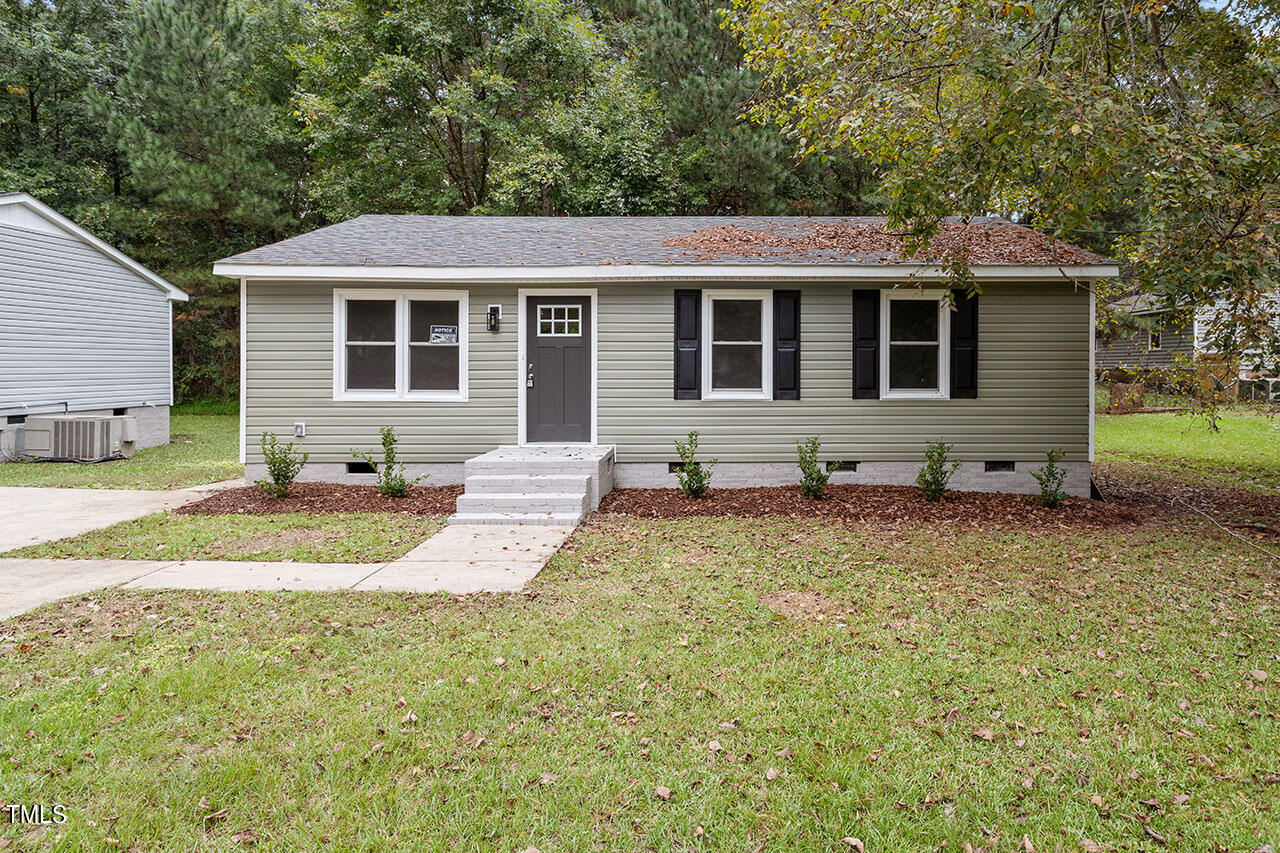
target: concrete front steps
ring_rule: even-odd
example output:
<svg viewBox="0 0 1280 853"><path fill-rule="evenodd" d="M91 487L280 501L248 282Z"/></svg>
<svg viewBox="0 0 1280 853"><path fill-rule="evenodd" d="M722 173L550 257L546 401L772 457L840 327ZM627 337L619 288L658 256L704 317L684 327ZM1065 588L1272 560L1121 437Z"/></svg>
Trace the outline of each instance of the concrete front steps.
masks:
<svg viewBox="0 0 1280 853"><path fill-rule="evenodd" d="M465 493L457 499L456 512L448 521L452 524L482 524L576 526L599 505L601 497L613 488L613 447L570 445L536 445L521 447L501 447L465 462Z"/></svg>

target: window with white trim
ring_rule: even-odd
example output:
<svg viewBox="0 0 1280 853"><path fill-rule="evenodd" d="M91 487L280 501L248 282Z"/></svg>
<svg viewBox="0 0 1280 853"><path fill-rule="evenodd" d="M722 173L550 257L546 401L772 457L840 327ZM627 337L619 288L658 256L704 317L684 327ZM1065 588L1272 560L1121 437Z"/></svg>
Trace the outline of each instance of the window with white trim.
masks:
<svg viewBox="0 0 1280 853"><path fill-rule="evenodd" d="M361 400L419 399L424 400L466 400L467 391L467 295L460 291L420 291L350 290L335 292L334 399Z"/></svg>
<svg viewBox="0 0 1280 853"><path fill-rule="evenodd" d="M582 305L539 305L538 337L576 337L581 335L581 315Z"/></svg>
<svg viewBox="0 0 1280 853"><path fill-rule="evenodd" d="M949 368L950 312L945 291L901 291L883 290L881 296L880 386L882 399L905 398L945 399L949 398Z"/></svg>
<svg viewBox="0 0 1280 853"><path fill-rule="evenodd" d="M704 292L703 335L706 351L703 361L703 399L770 399L772 395L772 304L771 291L708 291Z"/></svg>
<svg viewBox="0 0 1280 853"><path fill-rule="evenodd" d="M1149 330L1148 335L1148 349L1156 351L1161 350L1162 346L1161 333L1159 327Z"/></svg>

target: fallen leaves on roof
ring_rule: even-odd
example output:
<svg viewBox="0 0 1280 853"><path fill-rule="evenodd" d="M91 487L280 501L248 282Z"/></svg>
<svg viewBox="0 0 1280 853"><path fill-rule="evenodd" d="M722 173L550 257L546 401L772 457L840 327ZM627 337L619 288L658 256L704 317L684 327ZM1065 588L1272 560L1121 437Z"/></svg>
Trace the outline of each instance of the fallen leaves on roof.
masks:
<svg viewBox="0 0 1280 853"><path fill-rule="evenodd" d="M701 228L681 237L665 238L664 245L680 249L702 261L716 260L728 255L757 258L803 255L818 261L846 261L893 263L905 260L935 262L954 257L959 250L966 253L970 264L1042 265L1109 263L1106 259L1078 247L1048 237L1032 229L1004 222L986 224L942 223L927 248L915 257L904 258L902 234L887 230L882 223L813 223L797 226L780 226L766 230L755 230L733 225L718 225Z"/></svg>

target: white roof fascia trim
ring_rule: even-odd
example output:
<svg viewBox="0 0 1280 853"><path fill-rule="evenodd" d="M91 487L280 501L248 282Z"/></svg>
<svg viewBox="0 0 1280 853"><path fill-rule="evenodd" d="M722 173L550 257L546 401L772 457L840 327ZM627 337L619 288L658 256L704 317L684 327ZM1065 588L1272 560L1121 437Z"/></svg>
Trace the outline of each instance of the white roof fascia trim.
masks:
<svg viewBox="0 0 1280 853"><path fill-rule="evenodd" d="M943 266L903 264L863 265L751 264L729 265L631 264L583 266L428 267L396 266L279 265L219 262L212 268L216 275L257 280L470 281L583 281L677 279L742 280L767 279L910 279L939 280L947 277L947 270ZM973 265L970 269L976 280L1093 280L1119 276L1118 264L1047 266Z"/></svg>
<svg viewBox="0 0 1280 853"><path fill-rule="evenodd" d="M35 212L71 235L144 278L166 292L171 301L188 301L189 297L186 293L73 222L27 194L21 193L12 196L0 197L0 204L19 204Z"/></svg>

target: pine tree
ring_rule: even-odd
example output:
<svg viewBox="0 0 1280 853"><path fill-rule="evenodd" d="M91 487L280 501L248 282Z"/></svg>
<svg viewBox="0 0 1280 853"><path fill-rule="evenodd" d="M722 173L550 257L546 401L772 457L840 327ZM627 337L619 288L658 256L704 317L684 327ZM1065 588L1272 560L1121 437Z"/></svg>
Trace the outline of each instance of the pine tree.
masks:
<svg viewBox="0 0 1280 853"><path fill-rule="evenodd" d="M258 65L245 14L224 0L189 0L183 3L149 0L136 9L132 22L126 64L113 98L101 98L98 104L128 169L128 179L145 206L121 214L121 229L137 236L133 252L189 292L193 298L175 315L175 349L180 394L227 393L235 388L238 366L238 285L212 275L211 264L219 257L284 236L299 227L287 204L296 181L282 171L275 159L290 164L302 151L280 145L278 105L264 95L266 73Z"/></svg>
<svg viewBox="0 0 1280 853"><path fill-rule="evenodd" d="M600 14L626 23L615 28L619 51L634 50L639 71L654 85L668 120L669 143L680 164L680 213L715 214L782 214L865 213L873 210L863 199L871 173L860 161L843 155L825 160L796 158L797 141L784 137L777 128L750 123L743 115L759 86L759 76L744 65L742 49L731 33L721 27L721 3L713 0L603 0Z"/></svg>
<svg viewBox="0 0 1280 853"><path fill-rule="evenodd" d="M140 192L161 210L170 223L192 233L208 229L219 243L227 243L244 230L257 233L288 224L281 211L284 182L265 149L263 135L271 107L263 98L245 89L252 61L243 14L233 11L224 0L192 0L179 4L157 0L148 0L136 14L126 71L119 82L110 122Z"/></svg>

